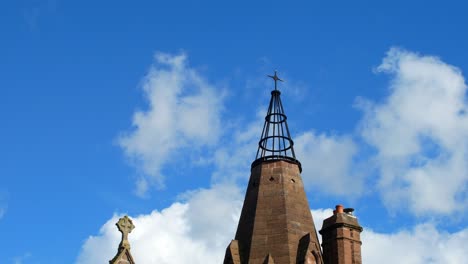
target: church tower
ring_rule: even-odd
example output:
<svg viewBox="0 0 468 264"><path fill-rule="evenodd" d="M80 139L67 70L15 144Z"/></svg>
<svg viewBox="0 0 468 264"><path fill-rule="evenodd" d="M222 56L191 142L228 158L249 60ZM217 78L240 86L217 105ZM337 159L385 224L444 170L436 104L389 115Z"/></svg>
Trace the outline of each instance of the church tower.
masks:
<svg viewBox="0 0 468 264"><path fill-rule="evenodd" d="M240 218L235 237L226 249L224 264L313 264L323 264L322 254L315 227L301 177L301 163L296 159L293 140L291 138L280 96L281 92L277 88L277 84L280 80L276 73L270 77L274 80L275 88L271 93L271 97L256 157L251 166L251 173Z"/></svg>

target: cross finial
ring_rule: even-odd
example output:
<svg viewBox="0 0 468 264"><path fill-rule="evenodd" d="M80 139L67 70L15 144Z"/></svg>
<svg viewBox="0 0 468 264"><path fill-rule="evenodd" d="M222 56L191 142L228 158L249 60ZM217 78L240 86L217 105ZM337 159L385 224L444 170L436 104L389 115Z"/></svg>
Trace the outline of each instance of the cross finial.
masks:
<svg viewBox="0 0 468 264"><path fill-rule="evenodd" d="M275 83L275 90L277 90L277 83L278 81L285 82L277 76L277 72L276 69L273 76L271 75L266 75L269 77L273 79Z"/></svg>
<svg viewBox="0 0 468 264"><path fill-rule="evenodd" d="M127 216L123 216L125 217L120 218L118 222L116 224L118 228L118 229L122 234L122 240L119 246L119 247L123 247L129 249L130 249L130 245L128 239L128 235L135 227L133 224L132 220Z"/></svg>

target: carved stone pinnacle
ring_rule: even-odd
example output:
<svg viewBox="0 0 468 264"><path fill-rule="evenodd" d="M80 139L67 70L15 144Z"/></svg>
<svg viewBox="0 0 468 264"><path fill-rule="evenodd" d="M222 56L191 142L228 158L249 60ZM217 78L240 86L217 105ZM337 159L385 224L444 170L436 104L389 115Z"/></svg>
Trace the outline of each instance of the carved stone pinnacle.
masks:
<svg viewBox="0 0 468 264"><path fill-rule="evenodd" d="M123 216L125 217L120 218L118 222L116 224L118 228L118 229L122 234L122 240L119 246L119 247L123 248L130 249L130 245L128 239L128 235L135 227L132 221L128 216Z"/></svg>

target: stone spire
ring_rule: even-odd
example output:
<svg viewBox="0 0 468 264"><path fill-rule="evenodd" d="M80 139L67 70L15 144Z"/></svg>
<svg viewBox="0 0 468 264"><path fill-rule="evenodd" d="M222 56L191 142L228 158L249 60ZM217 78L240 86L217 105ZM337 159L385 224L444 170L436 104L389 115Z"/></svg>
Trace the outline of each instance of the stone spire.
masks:
<svg viewBox="0 0 468 264"><path fill-rule="evenodd" d="M311 263L323 264L322 255L316 231L300 173L301 166L294 153L293 144L286 121L287 120L276 85L280 80L276 74L272 77L275 82L275 89L271 92L272 96L267 113L256 159L252 164L251 173L235 238L226 249L224 264L262 264L269 263L282 264Z"/></svg>
<svg viewBox="0 0 468 264"><path fill-rule="evenodd" d="M120 218L118 222L116 224L118 228L118 229L122 234L122 238L120 243L119 246L117 254L113 259L108 262L111 264L135 264L135 263L132 256L130 252L130 244L128 240L128 235L135 227L132 221L128 216L123 216L125 217Z"/></svg>

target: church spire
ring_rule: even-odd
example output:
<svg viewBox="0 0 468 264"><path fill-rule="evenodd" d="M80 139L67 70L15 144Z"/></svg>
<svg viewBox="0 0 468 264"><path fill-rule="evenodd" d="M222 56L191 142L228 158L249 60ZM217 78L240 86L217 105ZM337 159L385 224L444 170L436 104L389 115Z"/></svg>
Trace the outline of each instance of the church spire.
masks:
<svg viewBox="0 0 468 264"><path fill-rule="evenodd" d="M284 160L297 164L302 171L301 164L296 158L294 150L294 143L290 135L287 120L280 97L281 93L278 89L277 84L284 81L277 76L277 72L275 71L274 75L267 75L274 80L274 90L271 91L271 97L264 124L260 140L259 141L256 159L252 164L253 167L264 161L279 160Z"/></svg>
<svg viewBox="0 0 468 264"><path fill-rule="evenodd" d="M251 172L239 221L235 237L226 250L224 264L301 264L308 263L323 264L322 253L310 209L304 189L304 185L300 174L301 166L294 153L293 144L286 121L287 120L280 97L280 92L277 86L280 79L276 73L271 77L275 82L275 89L271 92L272 96L270 102L258 148L256 160L252 163Z"/></svg>

